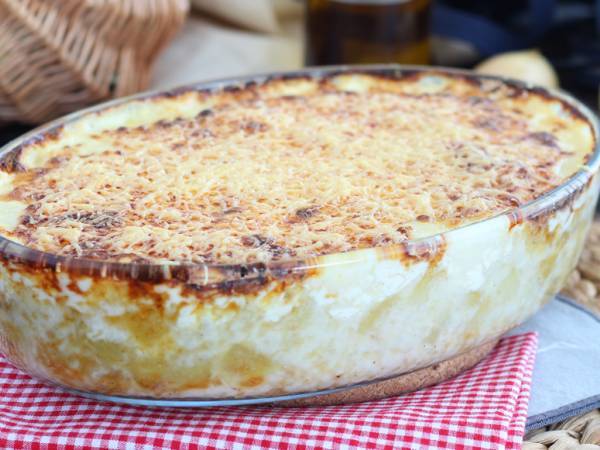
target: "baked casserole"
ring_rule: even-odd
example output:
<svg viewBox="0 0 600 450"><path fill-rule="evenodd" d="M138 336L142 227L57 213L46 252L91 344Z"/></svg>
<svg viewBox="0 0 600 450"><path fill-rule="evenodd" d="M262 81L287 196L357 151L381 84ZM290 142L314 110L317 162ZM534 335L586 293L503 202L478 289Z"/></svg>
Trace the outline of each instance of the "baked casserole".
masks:
<svg viewBox="0 0 600 450"><path fill-rule="evenodd" d="M589 112L567 96L505 80L442 69L377 67L320 70L207 84L123 100L69 116L6 146L0 154L0 348L16 365L37 376L78 391L133 398L176 399L210 399L268 397L329 389L401 374L445 360L493 340L529 317L557 292L578 259L594 209L598 191L595 124Z"/></svg>

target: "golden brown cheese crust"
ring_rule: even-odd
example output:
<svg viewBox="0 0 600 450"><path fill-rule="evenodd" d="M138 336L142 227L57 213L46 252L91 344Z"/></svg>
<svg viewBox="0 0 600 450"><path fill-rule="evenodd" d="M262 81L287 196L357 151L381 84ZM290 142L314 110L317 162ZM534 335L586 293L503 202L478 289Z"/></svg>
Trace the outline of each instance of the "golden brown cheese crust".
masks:
<svg viewBox="0 0 600 450"><path fill-rule="evenodd" d="M274 81L231 92L185 92L170 98L155 98L141 102L128 113L122 106L98 114L105 121L96 126L92 117L3 158L4 192L0 177L0 201L13 208L14 227L0 232L30 247L57 254L123 261L183 261L225 264L293 259L397 243L456 227L523 205L562 183L582 166L595 145L593 133L586 119L580 118L561 102L532 91L521 90L493 81L478 83L459 77L427 73L395 80L369 75L343 75L319 80L303 79Z"/></svg>

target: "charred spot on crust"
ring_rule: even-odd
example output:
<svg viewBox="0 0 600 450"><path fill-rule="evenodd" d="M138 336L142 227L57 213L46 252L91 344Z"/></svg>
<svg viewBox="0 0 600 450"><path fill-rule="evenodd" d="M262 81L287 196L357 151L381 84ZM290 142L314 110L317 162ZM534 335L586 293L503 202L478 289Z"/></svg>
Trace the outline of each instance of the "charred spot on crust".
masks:
<svg viewBox="0 0 600 450"><path fill-rule="evenodd" d="M476 96L469 96L467 99L467 103L474 106L483 105L492 105L494 102L490 99L484 97Z"/></svg>
<svg viewBox="0 0 600 450"><path fill-rule="evenodd" d="M236 85L228 85L223 88L223 92L236 93L242 90L242 89L240 86Z"/></svg>
<svg viewBox="0 0 600 450"><path fill-rule="evenodd" d="M155 122L154 121L153 127L154 126L160 129L168 129L176 126L185 123L185 119L181 117L177 117L177 118L169 120L167 119L161 119Z"/></svg>
<svg viewBox="0 0 600 450"><path fill-rule="evenodd" d="M530 175L528 169L525 167L519 167L521 168L517 169L516 174L517 178L522 179L528 178Z"/></svg>
<svg viewBox="0 0 600 450"><path fill-rule="evenodd" d="M418 80L421 76L421 72L417 70L407 69L409 70L399 69L382 69L380 70L376 70L371 72L358 70L351 72L360 75L373 75L378 78L385 80ZM344 75L344 71L340 71L336 75Z"/></svg>
<svg viewBox="0 0 600 450"><path fill-rule="evenodd" d="M23 172L27 169L19 162L22 151L24 146L20 146L5 154L0 160L0 170L8 173L12 173Z"/></svg>
<svg viewBox="0 0 600 450"><path fill-rule="evenodd" d="M299 72L291 72L289 73L285 73L273 75L268 76L261 84L267 85L270 83L276 83L282 81L307 80L308 81L316 79L312 74L306 74Z"/></svg>
<svg viewBox="0 0 600 450"><path fill-rule="evenodd" d="M458 73L452 74L448 74L441 72L438 74L441 76L448 76L459 79L473 86L473 87L480 88L482 85L482 80L480 76L473 74Z"/></svg>
<svg viewBox="0 0 600 450"><path fill-rule="evenodd" d="M269 238L265 237L259 234L252 234L254 235L249 235L241 237L241 241L244 246L256 248L273 241Z"/></svg>
<svg viewBox="0 0 600 450"><path fill-rule="evenodd" d="M551 133L547 132L534 132L528 133L525 137L526 139L530 139L535 141L545 146L557 149L559 148L556 136Z"/></svg>
<svg viewBox="0 0 600 450"><path fill-rule="evenodd" d="M370 239L370 244L377 247L380 246L389 245L395 243L394 239L390 236L386 234L380 234Z"/></svg>
<svg viewBox="0 0 600 450"><path fill-rule="evenodd" d="M50 129L44 133L42 133L42 136L44 140L57 140L60 136L63 130L64 126L63 125L59 125Z"/></svg>
<svg viewBox="0 0 600 450"><path fill-rule="evenodd" d="M39 209L39 205L31 204L33 205L28 205L25 209L25 214L21 218L21 222L20 220L21 225L30 226L38 224L38 223L46 221L48 219L45 217L43 217L38 214Z"/></svg>
<svg viewBox="0 0 600 450"><path fill-rule="evenodd" d="M205 128L198 130L198 129L191 132L190 136L194 138L211 138L215 136L213 132L206 128Z"/></svg>
<svg viewBox="0 0 600 450"><path fill-rule="evenodd" d="M301 208L297 210L296 209L295 215L297 218L302 220L306 220L314 216L320 211L320 207L316 206L309 206L311 207Z"/></svg>
<svg viewBox="0 0 600 450"><path fill-rule="evenodd" d="M267 131L268 127L265 123L254 121L249 121L247 122L242 124L241 127L242 130L249 134L252 134L258 132L262 132Z"/></svg>
<svg viewBox="0 0 600 450"><path fill-rule="evenodd" d="M503 77L487 76L486 75L485 80L489 82L494 82L498 85L491 93L503 88L507 98L518 98L525 95L529 92L533 92L533 88L528 88L524 82L516 80L508 79L504 79Z"/></svg>
<svg viewBox="0 0 600 450"><path fill-rule="evenodd" d="M416 220L420 222L429 222L432 220L430 216L429 215L421 214L416 217Z"/></svg>
<svg viewBox="0 0 600 450"><path fill-rule="evenodd" d="M499 117L495 116L491 117L487 116L477 118L473 121L473 125L478 128L479 128L495 132L501 132L504 128L504 121Z"/></svg>
<svg viewBox="0 0 600 450"><path fill-rule="evenodd" d="M410 234L411 230L411 227L407 225L403 225L396 228L396 231L400 233L406 238L408 238Z"/></svg>
<svg viewBox="0 0 600 450"><path fill-rule="evenodd" d="M198 118L204 118L210 116L214 114L214 112L212 109L208 108L201 111L195 116Z"/></svg>
<svg viewBox="0 0 600 450"><path fill-rule="evenodd" d="M491 163L484 164L468 162L466 166L462 165L460 166L465 168L469 173L476 174L480 174L485 172L489 170L493 167ZM448 198L452 198L449 195Z"/></svg>
<svg viewBox="0 0 600 450"><path fill-rule="evenodd" d="M169 121L165 119L161 119L154 123L154 126L165 129L171 128L173 125L172 121Z"/></svg>
<svg viewBox="0 0 600 450"><path fill-rule="evenodd" d="M195 90L192 86L185 86L181 87L175 88L169 90L158 93L149 97L149 99L173 98L175 98Z"/></svg>
<svg viewBox="0 0 600 450"><path fill-rule="evenodd" d="M50 167L54 168L68 161L68 158L65 156L57 156L50 158L47 163ZM39 170L43 170L48 171L48 169L37 169Z"/></svg>

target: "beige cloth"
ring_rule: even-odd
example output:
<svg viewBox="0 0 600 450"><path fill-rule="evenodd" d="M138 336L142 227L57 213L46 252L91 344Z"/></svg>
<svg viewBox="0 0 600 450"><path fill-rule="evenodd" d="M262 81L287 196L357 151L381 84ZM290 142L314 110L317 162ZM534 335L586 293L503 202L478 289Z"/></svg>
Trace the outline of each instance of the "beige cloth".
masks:
<svg viewBox="0 0 600 450"><path fill-rule="evenodd" d="M281 30L282 22L292 16L296 16L301 12L303 0L191 0L192 7L197 11L209 14L238 26L252 30L270 33L274 33Z"/></svg>
<svg viewBox="0 0 600 450"><path fill-rule="evenodd" d="M189 18L182 31L156 62L151 89L164 89L207 80L249 74L288 70L300 68L303 62L302 29L302 22L300 18L279 22L280 31L276 34L265 34L237 29L194 15Z"/></svg>

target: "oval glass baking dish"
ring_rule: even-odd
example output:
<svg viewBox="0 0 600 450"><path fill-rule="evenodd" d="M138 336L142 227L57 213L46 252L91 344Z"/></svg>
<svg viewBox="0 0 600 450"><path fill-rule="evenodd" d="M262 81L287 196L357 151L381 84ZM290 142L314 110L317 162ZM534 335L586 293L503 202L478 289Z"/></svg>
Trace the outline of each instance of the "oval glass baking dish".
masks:
<svg viewBox="0 0 600 450"><path fill-rule="evenodd" d="M202 405L260 403L330 394L410 373L456 360L435 381L452 375L483 357L499 336L526 320L557 292L575 265L593 216L598 194L598 146L584 165L562 185L521 206L495 216L426 237L392 245L281 262L219 265L197 264L122 263L44 253L0 236L0 350L17 366L31 374L82 394L123 402L162 405ZM4 167L16 161L22 146L61 132L61 128L97 112L117 107L115 127L127 114L131 103L160 96L173 97L192 91L226 91L279 79L328 77L342 73L366 73L393 79L423 73L500 84L516 91L533 92L559 104L591 125L596 139L598 131L594 115L584 106L564 93L549 92L513 81L448 69L389 66L311 68L300 72L240 78L196 85L165 93L147 93L84 110L48 124L6 145L0 152ZM395 392L422 385L409 382Z"/></svg>

